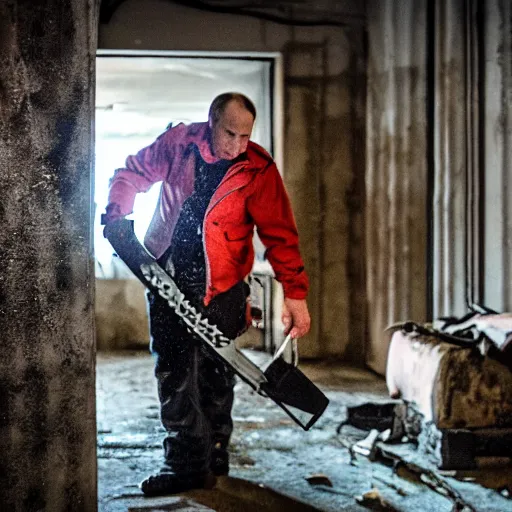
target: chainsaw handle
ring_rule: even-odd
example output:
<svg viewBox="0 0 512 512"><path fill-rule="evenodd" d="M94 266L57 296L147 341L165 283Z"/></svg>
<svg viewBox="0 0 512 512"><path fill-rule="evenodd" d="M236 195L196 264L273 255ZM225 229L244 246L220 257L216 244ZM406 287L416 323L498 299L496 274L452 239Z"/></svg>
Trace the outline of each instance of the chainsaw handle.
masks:
<svg viewBox="0 0 512 512"><path fill-rule="evenodd" d="M277 349L274 354L272 362L279 358L283 353L287 346L291 340L292 362L293 366L297 368L299 360L298 355L298 344L296 338L291 338L291 334L288 334L283 342Z"/></svg>

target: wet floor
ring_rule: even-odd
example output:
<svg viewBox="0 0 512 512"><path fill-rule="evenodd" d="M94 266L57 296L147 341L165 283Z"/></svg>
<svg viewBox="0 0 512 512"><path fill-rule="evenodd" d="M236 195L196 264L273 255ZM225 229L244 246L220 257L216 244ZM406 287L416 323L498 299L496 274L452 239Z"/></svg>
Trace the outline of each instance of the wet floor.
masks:
<svg viewBox="0 0 512 512"><path fill-rule="evenodd" d="M363 403L388 400L384 380L370 372L341 366L301 364L301 369L320 386L330 399L330 405L322 417L309 432L302 431L276 404L255 393L243 382L236 385L233 415L235 427L230 448L231 456L230 476L219 479L215 488L162 498L145 498L137 486L142 479L159 468L162 461L161 441L164 433L159 420L159 410L151 358L145 352L98 353L97 380L98 465L99 512L177 510L214 510L218 512L244 511L303 511L316 510L330 512L375 510L376 502L361 499L372 490L386 503L392 503L394 508L386 509L413 512L452 512L455 504L450 499L420 483L410 482L396 476L390 467L369 461L364 457L353 458L349 452L350 437L340 437L335 429L345 417L346 407ZM512 512L512 502L491 489L487 489L470 482L456 482L477 512ZM247 350L246 354L262 367L266 354Z"/></svg>

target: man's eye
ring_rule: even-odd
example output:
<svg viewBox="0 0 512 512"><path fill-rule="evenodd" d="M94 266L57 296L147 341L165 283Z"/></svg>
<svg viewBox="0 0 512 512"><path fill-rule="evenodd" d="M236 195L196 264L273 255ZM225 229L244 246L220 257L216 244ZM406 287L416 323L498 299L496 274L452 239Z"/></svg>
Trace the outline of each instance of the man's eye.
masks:
<svg viewBox="0 0 512 512"><path fill-rule="evenodd" d="M235 133L228 130L227 129L227 134L232 137L235 136Z"/></svg>

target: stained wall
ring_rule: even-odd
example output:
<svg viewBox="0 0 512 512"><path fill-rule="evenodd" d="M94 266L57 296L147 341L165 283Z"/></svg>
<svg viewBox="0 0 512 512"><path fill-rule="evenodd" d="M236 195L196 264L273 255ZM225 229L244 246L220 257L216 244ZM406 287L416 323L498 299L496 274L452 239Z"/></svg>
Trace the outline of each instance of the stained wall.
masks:
<svg viewBox="0 0 512 512"><path fill-rule="evenodd" d="M301 342L301 357L337 357L363 362L365 325L364 246L363 214L364 202L364 39L363 34L364 6L353 2L300 2L310 19L339 20L344 17L336 13L348 13L345 26L295 26L240 15L205 12L161 0L126 1L115 11L110 20L99 27L99 48L106 49L265 52L280 52L282 56L281 82L283 106L282 171L292 202L301 238L301 247L311 282L311 290L308 300L313 322L312 333ZM275 318L279 323L279 301L276 301Z"/></svg>
<svg viewBox="0 0 512 512"><path fill-rule="evenodd" d="M17 0L0 3L0 161L2 188L0 199L0 341L0 502L3 510L96 511L96 459L94 323L94 271L91 235L91 191L93 142L92 135L96 5L90 0L49 0L42 3Z"/></svg>
<svg viewBox="0 0 512 512"><path fill-rule="evenodd" d="M371 367L382 373L389 341L384 329L386 324L406 320L424 321L446 316L462 316L476 303L500 311L509 311L512 306L510 289L512 216L509 202L511 149L511 42L512 10L510 2L495 0L483 3L475 0L451 0L444 2L404 2L368 2L368 23L369 43L367 116L367 244L370 347L367 360Z"/></svg>
<svg viewBox="0 0 512 512"><path fill-rule="evenodd" d="M484 227L483 242L485 258L483 267L485 282L483 301L490 307L500 311L512 311L512 290L510 284L512 276L512 211L510 201L510 191L512 184L512 4L506 0L490 0L485 3L483 15L485 36L484 49L484 63L485 78L483 84L485 101L484 106L484 132L481 143L485 148L484 158L485 172L482 194L484 201Z"/></svg>
<svg viewBox="0 0 512 512"><path fill-rule="evenodd" d="M428 183L427 162L427 1L388 0L368 2L368 58L366 166L366 247L369 344L366 359L368 365L379 373L384 373L389 341L384 329L391 324L404 319L425 320L427 311L427 241L429 220L427 216Z"/></svg>

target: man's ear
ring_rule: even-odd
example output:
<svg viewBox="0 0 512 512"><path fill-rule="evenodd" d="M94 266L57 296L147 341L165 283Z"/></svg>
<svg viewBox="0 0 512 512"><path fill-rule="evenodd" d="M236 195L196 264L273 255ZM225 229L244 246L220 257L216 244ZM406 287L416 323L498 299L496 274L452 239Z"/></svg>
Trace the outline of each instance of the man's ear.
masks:
<svg viewBox="0 0 512 512"><path fill-rule="evenodd" d="M210 129L213 129L213 123L211 117L209 117L208 120L208 125Z"/></svg>

